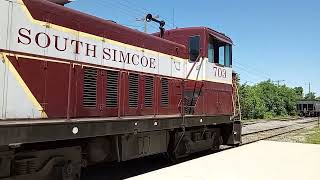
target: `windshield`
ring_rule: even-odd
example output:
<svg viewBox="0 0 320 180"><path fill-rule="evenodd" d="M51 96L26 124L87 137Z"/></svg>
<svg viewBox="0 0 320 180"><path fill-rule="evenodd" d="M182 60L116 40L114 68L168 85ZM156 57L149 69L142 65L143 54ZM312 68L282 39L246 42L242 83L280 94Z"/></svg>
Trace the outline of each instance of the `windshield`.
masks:
<svg viewBox="0 0 320 180"><path fill-rule="evenodd" d="M209 62L219 64L226 67L231 67L232 63L232 47L231 45L224 42L218 40L210 36L208 44L208 60Z"/></svg>

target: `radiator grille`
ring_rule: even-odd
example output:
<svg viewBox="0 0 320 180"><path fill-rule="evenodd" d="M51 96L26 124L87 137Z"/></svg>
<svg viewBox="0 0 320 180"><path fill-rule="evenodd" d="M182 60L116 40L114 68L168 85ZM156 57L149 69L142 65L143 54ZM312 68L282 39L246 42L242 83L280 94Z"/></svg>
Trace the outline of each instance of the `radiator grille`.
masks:
<svg viewBox="0 0 320 180"><path fill-rule="evenodd" d="M118 81L119 73L115 71L107 71L106 90L106 107L117 107L118 105Z"/></svg>
<svg viewBox="0 0 320 180"><path fill-rule="evenodd" d="M83 107L91 108L96 107L97 95L97 70L93 68L84 67L84 73L83 92Z"/></svg>
<svg viewBox="0 0 320 180"><path fill-rule="evenodd" d="M161 106L165 106L164 107L168 106L169 102L169 80L165 78L162 78L161 81Z"/></svg>
<svg viewBox="0 0 320 180"><path fill-rule="evenodd" d="M139 78L138 74L129 74L129 107L132 108L137 108L138 106L138 98L139 90L138 92L139 84L138 86L139 82Z"/></svg>
<svg viewBox="0 0 320 180"><path fill-rule="evenodd" d="M145 79L145 86L144 103L145 107L152 107L153 103L153 92L154 80L152 76L146 76Z"/></svg>

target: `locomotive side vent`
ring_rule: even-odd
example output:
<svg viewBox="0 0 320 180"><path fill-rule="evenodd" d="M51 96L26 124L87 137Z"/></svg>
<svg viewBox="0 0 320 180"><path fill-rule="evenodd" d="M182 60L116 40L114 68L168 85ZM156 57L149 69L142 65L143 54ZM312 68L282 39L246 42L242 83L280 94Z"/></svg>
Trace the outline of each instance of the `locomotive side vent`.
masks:
<svg viewBox="0 0 320 180"><path fill-rule="evenodd" d="M97 95L97 69L86 67L84 69L84 74L83 93L83 107L90 108L92 108L96 107Z"/></svg>
<svg viewBox="0 0 320 180"><path fill-rule="evenodd" d="M169 102L169 80L165 78L162 78L161 81L161 106L166 107L168 106Z"/></svg>
<svg viewBox="0 0 320 180"><path fill-rule="evenodd" d="M138 100L139 88L138 90L139 86L139 75L137 74L129 74L129 107L132 108L137 108L138 106Z"/></svg>
<svg viewBox="0 0 320 180"><path fill-rule="evenodd" d="M153 90L154 78L151 76L146 76L145 79L145 88L144 103L145 107L152 107L153 103Z"/></svg>
<svg viewBox="0 0 320 180"><path fill-rule="evenodd" d="M107 71L106 90L106 107L112 107L110 108L117 107L118 103L118 81L119 73L115 71Z"/></svg>

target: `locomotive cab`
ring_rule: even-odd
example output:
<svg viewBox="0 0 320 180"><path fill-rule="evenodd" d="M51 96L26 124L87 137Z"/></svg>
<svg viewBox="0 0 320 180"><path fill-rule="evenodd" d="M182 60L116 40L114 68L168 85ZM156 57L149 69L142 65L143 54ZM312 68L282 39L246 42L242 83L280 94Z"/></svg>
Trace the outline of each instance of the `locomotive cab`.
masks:
<svg viewBox="0 0 320 180"><path fill-rule="evenodd" d="M223 127L221 133L223 140L223 144L235 145L241 143L241 114L236 83L236 74L232 70L232 47L233 43L231 39L225 35L209 28L203 27L194 27L190 28L184 28L169 30L166 31L163 38L186 46L188 50L188 60L186 64L186 71L185 98L185 103L187 107L187 114L201 115L205 114L219 118L228 117L232 121L234 121L231 126L227 125ZM157 32L155 35L158 36Z"/></svg>
<svg viewBox="0 0 320 180"><path fill-rule="evenodd" d="M182 28L170 30L167 30L164 35L163 38L177 43L182 44L188 47L188 52L189 60L187 64L187 74L187 78L191 80L201 80L220 83L225 84L232 84L232 47L233 43L231 39L225 35L209 28L203 27L193 27L191 28ZM159 33L155 33L154 35L159 37ZM194 63L197 68L193 70Z"/></svg>

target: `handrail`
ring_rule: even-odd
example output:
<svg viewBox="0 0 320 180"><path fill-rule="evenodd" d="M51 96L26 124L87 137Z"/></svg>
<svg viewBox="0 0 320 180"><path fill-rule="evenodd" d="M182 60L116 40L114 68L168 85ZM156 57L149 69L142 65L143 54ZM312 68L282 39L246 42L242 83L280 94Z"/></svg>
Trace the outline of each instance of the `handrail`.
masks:
<svg viewBox="0 0 320 180"><path fill-rule="evenodd" d="M188 79L190 75L193 70L193 69L197 63L201 56L200 54L199 54L193 65L190 70L185 79ZM202 62L201 61L201 63L202 63Z"/></svg>
<svg viewBox="0 0 320 180"><path fill-rule="evenodd" d="M239 108L239 120L241 121L242 120L241 107L240 101L239 92L237 85L236 84L236 89L237 93L236 91L237 95L237 101Z"/></svg>

